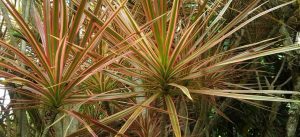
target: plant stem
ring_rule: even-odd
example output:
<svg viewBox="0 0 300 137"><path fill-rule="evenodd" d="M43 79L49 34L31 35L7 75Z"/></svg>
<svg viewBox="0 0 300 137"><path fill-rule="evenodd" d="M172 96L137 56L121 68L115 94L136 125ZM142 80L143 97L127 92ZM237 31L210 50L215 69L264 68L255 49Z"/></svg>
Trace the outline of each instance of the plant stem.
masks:
<svg viewBox="0 0 300 137"><path fill-rule="evenodd" d="M167 135L167 126L166 128L167 124L167 121L166 121L168 117L168 115L164 113L162 113L161 118L162 116L161 121L161 126L160 124L161 128L159 129L161 129L160 133L160 137L166 137ZM163 101L163 107L164 111L166 108L166 104L164 100Z"/></svg>
<svg viewBox="0 0 300 137"><path fill-rule="evenodd" d="M47 111L46 109L45 116L45 120L46 118L45 122L46 120L45 128L41 136L42 137L46 137L50 129L50 125L54 122L58 113L57 111L54 111L50 109L48 109Z"/></svg>

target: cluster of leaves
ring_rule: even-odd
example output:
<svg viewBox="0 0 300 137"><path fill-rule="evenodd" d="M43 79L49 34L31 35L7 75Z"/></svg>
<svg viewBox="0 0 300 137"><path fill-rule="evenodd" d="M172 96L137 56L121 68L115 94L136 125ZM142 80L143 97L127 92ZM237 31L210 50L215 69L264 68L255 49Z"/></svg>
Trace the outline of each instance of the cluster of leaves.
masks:
<svg viewBox="0 0 300 137"><path fill-rule="evenodd" d="M191 3L179 0L170 1L164 0L146 0L140 1L114 0L110 1L104 0L91 1L87 0L58 1L46 0L33 2L30 7L30 21L26 21L22 15L9 0L2 0L3 4L17 27L15 29L21 41L25 42L27 50L23 50L16 44L8 43L13 37L7 37L0 41L0 76L5 78L4 85L13 84L14 88L9 91L21 95L10 103L13 109L25 109L28 115L29 127L42 130L34 130L36 136L86 136L87 131L93 136L105 136L109 134L117 136L165 136L173 133L176 137L202 135L209 127L204 123L209 123L211 113L215 113L231 121L222 111L222 106L229 102L222 97L233 98L250 104L259 105L255 101L268 101L297 102L294 100L282 98L275 94L298 94L298 92L269 89L263 90L257 86L247 86L247 81L252 73L258 72L255 68L255 58L300 49L299 45L282 46L277 42L281 41L280 37L242 44L240 38L233 39L231 35L240 33L241 28L262 16L294 2L290 1L262 11L261 7L265 4L257 0L250 1L234 18L224 18L234 0L207 0ZM71 125L75 125L73 133L69 132ZM67 125L62 127L61 132L56 128L62 125Z"/></svg>

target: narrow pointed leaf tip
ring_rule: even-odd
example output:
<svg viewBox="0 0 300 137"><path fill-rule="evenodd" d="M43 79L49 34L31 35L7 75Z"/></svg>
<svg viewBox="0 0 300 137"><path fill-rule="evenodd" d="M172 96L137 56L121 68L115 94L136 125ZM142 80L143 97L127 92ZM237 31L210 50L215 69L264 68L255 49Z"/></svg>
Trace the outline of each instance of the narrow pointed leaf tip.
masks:
<svg viewBox="0 0 300 137"><path fill-rule="evenodd" d="M175 83L171 83L168 85L173 86L178 88L191 100L193 100L187 87L180 85L179 85Z"/></svg>

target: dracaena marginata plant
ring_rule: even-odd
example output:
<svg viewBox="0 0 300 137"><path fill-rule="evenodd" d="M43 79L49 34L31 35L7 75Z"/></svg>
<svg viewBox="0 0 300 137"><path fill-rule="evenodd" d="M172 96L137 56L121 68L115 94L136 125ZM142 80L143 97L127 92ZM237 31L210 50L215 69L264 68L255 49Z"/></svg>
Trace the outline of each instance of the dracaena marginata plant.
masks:
<svg viewBox="0 0 300 137"><path fill-rule="evenodd" d="M75 118L83 124L82 128L69 136L86 135L87 130L93 136L97 136L95 129L101 135L103 129L119 136L129 133L133 133L143 136L151 135L156 136L164 136L169 133L174 133L175 137L186 136L198 136L201 129L201 117L197 119L192 132L190 128L189 110L193 105L198 106L207 113L211 106L217 108L217 102L223 97L234 98L246 102L250 100L259 101L275 101L292 102L293 100L271 96L271 94L296 94L298 92L270 90L259 90L243 86L239 80L245 74L253 69L250 65L252 59L268 55L299 49L298 45L272 48L280 39L272 38L257 42L244 45L240 45L238 40L225 44L227 38L238 32L245 26L260 17L295 1L288 2L266 10L258 12L257 9L264 5L260 0L252 0L233 19L225 20L224 16L234 0L205 0L198 3L187 4L180 0L169 1L165 0L153 0L131 1L122 0L102 1L58 1L45 0L41 3L36 2L31 11L33 20L31 25L26 22L8 0L2 0L5 6L16 22L22 38L28 43L28 47L32 50L31 56L26 55L15 46L0 40L1 48L11 51L1 55L1 68L0 75L6 78L6 82L23 86L14 90L29 97L27 100L19 100L19 103L29 104L33 107L43 108L50 112L50 121L46 123L48 127L60 120L54 121L57 113L62 112ZM97 114L99 102L114 103L119 98L130 98L122 100L123 105L113 112L108 111ZM72 110L64 109L65 105L77 103L79 107L91 105L94 110L84 114ZM113 122L118 123L112 128L105 125ZM42 133L46 137L49 128ZM143 132L136 131L139 128L143 128ZM218 113L226 118L222 111ZM123 124L119 119L126 120ZM132 126L133 131L127 130ZM168 131L168 125L172 125ZM89 126L88 122L94 124ZM108 104L106 109L110 109ZM153 119L153 123L148 121ZM162 128L157 129L158 125Z"/></svg>
<svg viewBox="0 0 300 137"><path fill-rule="evenodd" d="M299 49L299 45L292 45L285 47L280 46L276 48L271 47L280 41L276 38L268 39L254 43L243 45L230 43L229 45L223 44L226 39L254 20L268 13L294 2L292 1L274 7L261 12L256 11L265 4L257 0L250 1L238 15L231 20L224 20L223 16L230 7L232 0L226 1L210 1L206 0L202 3L198 3L196 7L185 7L184 1L176 0L171 2L166 0L158 1L156 0L152 1L145 0L137 2L130 8L124 7L116 17L113 23L117 32L124 36L126 41L110 41L113 45L117 45L123 42L131 43L131 50L134 54L123 58L123 61L113 64L111 69L105 70L105 73L115 79L134 87L140 87L139 91L145 91L143 100L135 100L138 104L105 118L99 121L105 123L110 120L124 117L129 115L123 125L118 132L123 135L136 120L139 117L144 115L149 109L158 107L163 114L160 125L162 130L159 132L163 136L168 133L167 129L168 121L165 114L167 114L172 128L172 132L177 137L181 137L183 132L187 136L197 136L200 125L196 125L192 133L187 131L187 126L183 127L182 125L189 125L181 121L188 119L187 114L178 115L178 111L187 110L187 102L198 103L200 99L204 105L215 104L219 97L225 97L232 98L247 102L251 101L279 101L288 102L292 100L271 96L269 94L298 94L296 92L269 90L254 90L258 88L249 88L240 84L238 79L242 79L242 74L252 69L246 61L268 55ZM115 10L112 6L108 5L108 9Z"/></svg>
<svg viewBox="0 0 300 137"><path fill-rule="evenodd" d="M85 101L87 98L96 97L88 100L88 102L97 102L103 100L107 100L131 97L137 94L133 93L122 92L118 93L112 92L108 94L87 94L84 89L78 88L80 84L92 75L98 73L112 63L116 62L122 57L130 54L128 50L127 46L106 48L105 56L97 51L102 49L101 45L104 36L112 39L119 36L108 27L125 3L117 7L115 11L109 11L105 12L101 11L101 2L90 2L89 0L75 1L56 1L46 0L33 2L30 10L31 20L26 22L21 15L9 0L2 0L3 4L6 8L15 24L20 37L27 43L27 51L21 51L17 45L11 45L3 40L0 40L1 51L0 76L5 78L4 83L12 83L20 86L13 91L26 96L26 99L20 99L10 105L16 105L16 108L37 108L45 111L44 122L45 128L41 136L46 136L51 125L54 121L58 113L62 112L78 118L74 113L63 108L64 106ZM94 135L97 134L90 132Z"/></svg>

